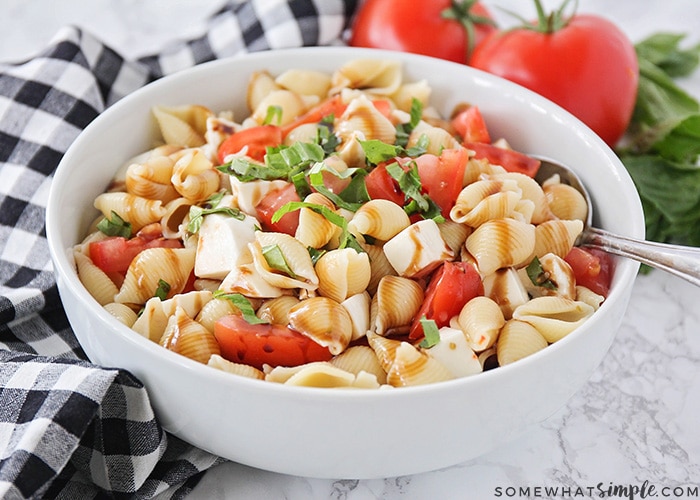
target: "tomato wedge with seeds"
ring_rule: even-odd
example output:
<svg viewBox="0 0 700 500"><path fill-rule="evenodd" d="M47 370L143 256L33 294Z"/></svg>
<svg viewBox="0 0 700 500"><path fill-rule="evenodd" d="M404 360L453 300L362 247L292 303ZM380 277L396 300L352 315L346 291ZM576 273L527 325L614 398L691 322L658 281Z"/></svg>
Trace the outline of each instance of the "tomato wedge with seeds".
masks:
<svg viewBox="0 0 700 500"><path fill-rule="evenodd" d="M299 223L299 210L290 212L282 216L279 221L273 223L272 218L277 210L278 210L287 203L293 201L301 201L293 184L289 183L286 187L272 191L263 197L255 208L257 218L260 222L263 230L268 231L285 233L289 235L294 236Z"/></svg>
<svg viewBox="0 0 700 500"><path fill-rule="evenodd" d="M184 245L178 240L159 238L153 238L138 236L128 239L118 236L113 236L100 241L90 242L89 247L90 257L94 264L106 273L125 273L128 269L130 263L140 252L148 248L155 248L159 247L170 248L180 248Z"/></svg>
<svg viewBox="0 0 700 500"><path fill-rule="evenodd" d="M498 147L491 144L487 144L475 142L467 142L463 144L466 148L475 152L475 159L487 159L491 164L500 165L510 172L519 172L534 178L540 166L540 161L525 154L517 151Z"/></svg>
<svg viewBox="0 0 700 500"><path fill-rule="evenodd" d="M318 361L328 361L333 357L328 349L302 334L283 325L275 324L250 324L240 316L234 315L229 315L221 318L215 324L214 335L220 347L222 357L232 362L246 364L262 370L265 364L272 366L297 366L307 363Z"/></svg>
<svg viewBox="0 0 700 500"><path fill-rule="evenodd" d="M405 199L405 195L400 189L397 182L390 176L386 169L386 164L379 164L365 178L365 184L368 194L371 199L383 199L391 201L403 207Z"/></svg>
<svg viewBox="0 0 700 500"><path fill-rule="evenodd" d="M465 143L470 143L474 142L481 143L490 143L491 139L483 116L477 106L469 106L458 112L451 120L451 124L456 131Z"/></svg>
<svg viewBox="0 0 700 500"><path fill-rule="evenodd" d="M444 149L439 157L429 154L425 154L415 158L421 183L426 194L440 207L443 217L449 218L449 213L462 189L464 174L469 157L469 152L466 148Z"/></svg>
<svg viewBox="0 0 700 500"><path fill-rule="evenodd" d="M224 163L226 156L237 153L247 146L247 156L254 160L262 162L266 153L267 147L272 147L279 146L283 140L283 133L280 127L273 125L262 125L245 129L235 132L221 143L218 150L218 158L220 163Z"/></svg>
<svg viewBox="0 0 700 500"><path fill-rule="evenodd" d="M607 297L611 283L612 273L612 259L610 255L601 250L590 248L573 247L564 259L572 268L577 284L585 287L600 295Z"/></svg>
<svg viewBox="0 0 700 500"><path fill-rule="evenodd" d="M420 320L424 316L435 321L438 327L448 326L451 318L459 314L464 305L471 299L484 293L483 285L480 276L474 266L465 262L445 262L433 275L426 290L424 303L414 318L409 335L409 339L421 339L424 335Z"/></svg>

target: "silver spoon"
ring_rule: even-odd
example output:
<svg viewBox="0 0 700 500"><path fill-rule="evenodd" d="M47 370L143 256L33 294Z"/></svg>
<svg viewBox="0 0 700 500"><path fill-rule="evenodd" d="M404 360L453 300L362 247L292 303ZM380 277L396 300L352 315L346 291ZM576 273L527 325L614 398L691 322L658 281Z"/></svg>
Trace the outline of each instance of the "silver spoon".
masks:
<svg viewBox="0 0 700 500"><path fill-rule="evenodd" d="M583 194L588 205L588 210L583 232L579 236L576 242L576 246L587 246L600 249L608 253L632 259L655 268L661 269L686 280L700 287L700 248L645 241L613 234L609 232L592 226L592 218L593 208L589 194L579 177L570 169L548 158L532 155L541 161L541 165L535 179L541 183L555 174L559 174L561 182L569 184Z"/></svg>

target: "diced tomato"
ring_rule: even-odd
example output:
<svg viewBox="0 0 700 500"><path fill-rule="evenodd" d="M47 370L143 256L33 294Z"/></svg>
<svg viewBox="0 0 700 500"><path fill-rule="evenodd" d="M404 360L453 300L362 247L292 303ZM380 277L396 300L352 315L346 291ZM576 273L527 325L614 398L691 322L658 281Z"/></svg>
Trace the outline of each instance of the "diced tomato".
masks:
<svg viewBox="0 0 700 500"><path fill-rule="evenodd" d="M331 115L338 117L344 112L347 106L342 100L339 94L322 102L304 114L298 117L288 124L282 127L283 136L285 136L293 129L303 124L312 123L319 123L324 118Z"/></svg>
<svg viewBox="0 0 700 500"><path fill-rule="evenodd" d="M415 159L423 188L428 195L441 209L442 214L445 218L449 218L449 213L462 189L462 184L465 170L469 157L468 149L463 148L445 149L439 157L429 154L421 155Z"/></svg>
<svg viewBox="0 0 700 500"><path fill-rule="evenodd" d="M426 290L424 303L414 318L409 335L410 339L420 339L424 334L419 320L424 316L435 321L438 327L448 326L451 318L459 314L464 305L471 299L484 293L483 285L479 274L471 264L464 262L445 262L433 275Z"/></svg>
<svg viewBox="0 0 700 500"><path fill-rule="evenodd" d="M368 195L372 199L385 199L393 202L403 207L405 196L399 187L397 182L387 172L385 164L379 164L365 178L365 183Z"/></svg>
<svg viewBox="0 0 700 500"><path fill-rule="evenodd" d="M272 191L265 196L263 198L255 208L257 217L261 224L263 230L267 231L280 232L294 236L299 223L299 211L295 211L288 213L281 217L279 221L273 223L272 218L276 211L289 202L294 201L301 201L297 193L293 184L290 183L285 187L278 190Z"/></svg>
<svg viewBox="0 0 700 500"><path fill-rule="evenodd" d="M151 238L143 236L136 236L127 240L126 238L115 236L100 241L90 242L89 247L90 257L94 264L106 273L122 273L126 272L132 260L143 250L150 248L162 247L169 248L182 248L182 243L178 240L159 238Z"/></svg>
<svg viewBox="0 0 700 500"><path fill-rule="evenodd" d="M329 361L332 356L328 349L302 334L291 329L284 325L274 324L250 324L240 316L234 315L229 315L221 318L215 324L214 334L219 344L222 357L236 363L241 363L262 369L264 364L272 366L296 366L315 361Z"/></svg>
<svg viewBox="0 0 700 500"><path fill-rule="evenodd" d="M477 106L469 106L459 112L452 118L451 123L456 131L465 143L470 143L474 142L483 143L490 143L491 139L483 116Z"/></svg>
<svg viewBox="0 0 700 500"><path fill-rule="evenodd" d="M486 159L493 164L500 165L510 172L519 172L529 176L534 177L539 169L541 161L520 152L513 150L501 148L494 145L474 142L468 142L463 145L469 149L475 151L475 159Z"/></svg>
<svg viewBox="0 0 700 500"><path fill-rule="evenodd" d="M257 161L263 162L267 147L274 147L280 145L283 140L283 133L280 127L273 125L263 125L245 129L235 132L221 143L218 152L218 159L222 164L228 155L237 153L246 146L248 145L247 156Z"/></svg>
<svg viewBox="0 0 700 500"><path fill-rule="evenodd" d="M372 101L375 108L385 117L390 118L391 116L392 107L390 101L386 99L376 99Z"/></svg>
<svg viewBox="0 0 700 500"><path fill-rule="evenodd" d="M565 261L572 267L577 284L585 287L602 296L607 297L609 290L612 277L612 260L609 254L594 248L589 248L573 247L569 253L565 256Z"/></svg>

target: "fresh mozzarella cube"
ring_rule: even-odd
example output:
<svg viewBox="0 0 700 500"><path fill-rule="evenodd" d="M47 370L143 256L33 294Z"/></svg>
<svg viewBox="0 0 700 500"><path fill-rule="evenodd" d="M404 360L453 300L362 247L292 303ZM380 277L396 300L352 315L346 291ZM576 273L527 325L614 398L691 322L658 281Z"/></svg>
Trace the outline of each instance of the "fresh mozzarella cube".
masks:
<svg viewBox="0 0 700 500"><path fill-rule="evenodd" d="M246 215L243 220L223 214L214 213L204 216L199 232L194 271L196 276L203 278L222 279L226 277L232 269L243 263L252 261L252 257L248 248L248 243L254 241L257 222L255 218Z"/></svg>
<svg viewBox="0 0 700 500"><path fill-rule="evenodd" d="M399 275L405 277L418 277L432 270L444 261L454 259L454 254L443 238L436 222L430 218L410 225L384 244L384 252L389 262Z"/></svg>
<svg viewBox="0 0 700 500"><path fill-rule="evenodd" d="M484 291L484 295L492 299L500 306L505 318L510 319L515 308L529 301L530 297L517 271L513 268L505 268L496 271L484 277L483 281Z"/></svg>
<svg viewBox="0 0 700 500"><path fill-rule="evenodd" d="M264 180L259 180L243 182L233 175L229 176L231 187L231 191L235 198L238 208L243 212L250 215L255 216L256 214L255 208L268 193L285 188L289 183L283 180L274 180L270 181Z"/></svg>
<svg viewBox="0 0 700 500"><path fill-rule="evenodd" d="M370 327L370 304L371 300L368 293L366 291L353 295L344 300L341 304L348 312L352 321L353 329L351 340L356 340L364 336Z"/></svg>
<svg viewBox="0 0 700 500"><path fill-rule="evenodd" d="M443 327L439 329L440 341L433 346L423 350L427 355L441 363L454 377L465 377L482 371L482 367L477 355L468 345L466 338L461 330L449 327Z"/></svg>

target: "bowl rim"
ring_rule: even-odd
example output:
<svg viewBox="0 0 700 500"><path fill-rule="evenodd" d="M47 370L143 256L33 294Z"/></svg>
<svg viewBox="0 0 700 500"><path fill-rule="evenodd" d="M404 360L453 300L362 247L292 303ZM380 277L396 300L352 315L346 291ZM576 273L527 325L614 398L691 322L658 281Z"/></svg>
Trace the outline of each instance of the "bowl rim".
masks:
<svg viewBox="0 0 700 500"><path fill-rule="evenodd" d="M46 208L46 232L55 274L72 292L97 313L101 320L112 324L122 336L125 342L139 349L144 349L179 369L187 370L199 377L213 377L223 384L250 388L291 397L301 394L307 397L354 399L403 398L426 392L434 393L477 384L487 384L521 370L545 357L554 356L570 342L598 324L613 301L624 300L625 285L635 280L639 264L620 258L616 259L613 285L605 302L582 326L546 348L512 364L485 371L472 376L418 386L403 387L398 390L329 390L325 388L288 386L226 373L167 350L119 322L94 299L80 282L68 252L73 248L63 248L59 229L60 219L58 207L59 191L68 182L71 160L93 132L140 97L170 86L183 79L193 78L210 72L221 66L230 66L251 59L263 62L284 56L307 57L319 53L352 53L359 57L399 59L404 62L423 60L455 67L489 83L520 94L557 117L575 124L585 137L605 153L620 182L633 183L622 163L612 150L580 120L559 106L540 95L514 83L477 69L428 56L377 49L335 46L278 49L244 54L203 63L161 78L138 89L108 107L81 132L65 153L54 174ZM641 203L637 194L636 200L630 200L639 210L630 221L629 231L632 236L643 237L644 230Z"/></svg>

